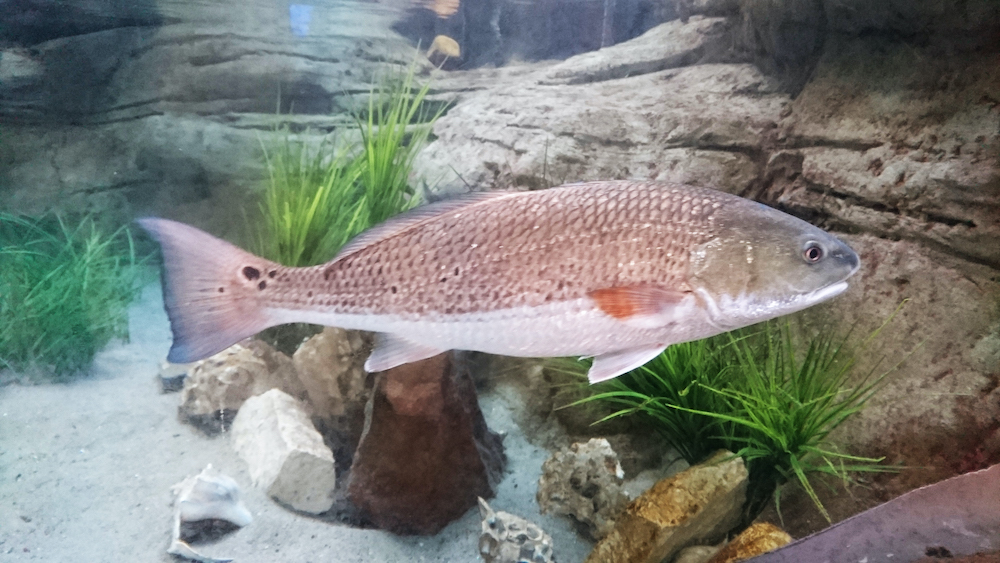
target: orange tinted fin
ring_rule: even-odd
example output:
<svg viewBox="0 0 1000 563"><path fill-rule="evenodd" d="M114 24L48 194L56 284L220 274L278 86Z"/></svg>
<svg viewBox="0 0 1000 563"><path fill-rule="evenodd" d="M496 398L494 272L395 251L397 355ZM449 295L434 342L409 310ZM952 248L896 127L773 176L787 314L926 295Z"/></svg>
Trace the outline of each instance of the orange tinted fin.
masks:
<svg viewBox="0 0 1000 563"><path fill-rule="evenodd" d="M688 293L651 286L627 286L601 289L590 292L589 295L604 313L622 321L645 328L653 328L667 325L683 316L677 308L693 304L693 297Z"/></svg>

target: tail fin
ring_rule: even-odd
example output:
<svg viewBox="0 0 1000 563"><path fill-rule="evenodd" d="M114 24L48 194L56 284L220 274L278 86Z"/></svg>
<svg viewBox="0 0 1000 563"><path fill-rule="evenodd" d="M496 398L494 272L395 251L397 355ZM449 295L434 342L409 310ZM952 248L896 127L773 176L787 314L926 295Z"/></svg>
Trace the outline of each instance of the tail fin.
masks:
<svg viewBox="0 0 1000 563"><path fill-rule="evenodd" d="M256 288L260 278L279 265L253 255L231 244L185 224L158 218L143 218L136 222L161 244L163 259L162 281L165 306L173 333L173 343L167 358L169 362L186 363L210 356L274 324L261 307Z"/></svg>

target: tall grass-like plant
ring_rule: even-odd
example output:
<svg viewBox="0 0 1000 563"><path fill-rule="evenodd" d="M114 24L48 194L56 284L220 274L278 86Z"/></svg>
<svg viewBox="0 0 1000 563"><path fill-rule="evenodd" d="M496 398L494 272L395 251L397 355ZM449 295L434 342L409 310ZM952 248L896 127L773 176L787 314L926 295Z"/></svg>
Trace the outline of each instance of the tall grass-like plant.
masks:
<svg viewBox="0 0 1000 563"><path fill-rule="evenodd" d="M251 225L258 252L265 257L290 266L309 266L329 261L348 240L362 231L416 205L419 201L409 183L414 157L427 142L432 126L443 110L431 111L425 101L430 84L417 88L414 77L416 68L415 63L405 70L390 71L371 88L366 106L357 110L354 117L361 139L360 144L341 143L327 138L311 146L307 136L297 137L286 128L276 130L273 144L261 142L269 179L260 206L262 228Z"/></svg>
<svg viewBox="0 0 1000 563"><path fill-rule="evenodd" d="M0 366L19 371L34 367L57 378L63 378L88 367L99 350L112 340L128 338L127 308L139 292L136 253L129 230L124 227L107 235L88 218L73 227L60 217L42 220L0 213Z"/></svg>
<svg viewBox="0 0 1000 563"><path fill-rule="evenodd" d="M361 179L370 214L369 219L372 224L378 224L395 212L413 207L418 203L415 192L408 184L415 156L427 143L433 125L443 112L444 107L434 110L425 102L430 86L429 82L417 89L415 83L416 60L405 70L388 71L370 91L367 107L356 113L356 119L361 135L361 158L364 163Z"/></svg>
<svg viewBox="0 0 1000 563"><path fill-rule="evenodd" d="M416 193L408 183L415 155L426 144L432 126L443 110L432 112L424 102L430 86L415 87L416 61L406 71L386 72L386 77L372 86L366 107L355 111L354 120L361 139L360 144L342 143L327 137L317 144L308 142L308 134L298 138L286 128L276 129L273 143L261 142L269 179L259 206L260 221L249 225L259 255L289 266L309 266L323 263L333 258L344 244L359 233L418 203ZM270 328L263 336L281 350L290 353L317 328L308 324Z"/></svg>
<svg viewBox="0 0 1000 563"><path fill-rule="evenodd" d="M655 360L630 373L594 387L594 394L573 404L602 400L622 408L605 418L637 414L645 417L689 463L699 463L711 452L721 448L736 452L748 465L750 477L746 518L751 521L773 497L780 510L780 486L791 479L799 483L826 519L831 518L817 496L810 476L825 473L847 481L851 473L894 470L879 464L881 459L854 456L841 453L828 440L829 433L862 408L889 372L876 373L877 365L863 375L853 373L859 356L884 327L884 323L857 347L849 346L850 335L838 336L831 331L822 331L806 343L787 321L775 321L708 339L671 346Z"/></svg>
<svg viewBox="0 0 1000 563"><path fill-rule="evenodd" d="M350 147L336 144L335 140L325 139L312 148L307 141L295 138L286 128L278 132L279 140L271 150L261 142L269 178L260 206L263 228L258 230L256 243L259 254L280 263L293 266L308 266L322 263L332 258L348 240L369 226L367 206L358 184L362 168L361 160L350 154Z"/></svg>

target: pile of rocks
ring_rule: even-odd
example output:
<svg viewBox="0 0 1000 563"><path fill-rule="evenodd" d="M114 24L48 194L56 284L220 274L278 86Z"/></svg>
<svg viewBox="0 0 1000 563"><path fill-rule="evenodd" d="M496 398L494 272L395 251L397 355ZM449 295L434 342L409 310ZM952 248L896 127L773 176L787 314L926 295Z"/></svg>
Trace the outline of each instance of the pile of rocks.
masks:
<svg viewBox="0 0 1000 563"><path fill-rule="evenodd" d="M480 411L466 355L445 354L370 376L361 367L371 343L364 334L328 327L302 344L291 358L260 340L250 339L189 367L181 392L180 418L210 435L228 433L238 454L246 461L253 483L286 508L310 514L336 514L398 533L434 534L478 503L483 521L479 552L486 562L553 561L553 542L538 526L517 516L492 509L481 497L491 497L503 473L505 460L500 437L488 429ZM741 519L747 475L741 459L723 451L701 465L685 469L674 464L627 479L618 456L606 438L595 438L560 449L543 465L536 498L542 511L570 517L584 535L599 541L588 561L657 562L688 549L686 562L699 553L719 559L720 542ZM334 450L352 452L350 456L334 455Z"/></svg>
<svg viewBox="0 0 1000 563"><path fill-rule="evenodd" d="M364 334L329 327L300 346L291 359L260 340L249 339L192 366L182 388L179 418L210 434L231 431L234 448L247 463L254 483L278 502L297 511L319 514L333 510L338 499L348 498L349 510L363 521L399 533L433 534L477 504L477 497L492 497L505 463L501 438L486 427L465 360L458 354L446 354L370 376L361 368L370 345Z"/></svg>
<svg viewBox="0 0 1000 563"><path fill-rule="evenodd" d="M701 463L674 474L661 475L653 485L630 501L624 473L615 453L605 439L592 439L584 443L576 443L555 453L543 466L536 496L543 512L554 512L572 518L585 533L598 541L585 563L659 563L667 560L688 563L735 563L775 549L791 542L791 536L769 523L753 524L727 543L728 535L741 524L749 477L742 458L721 450ZM544 534L533 524L503 512L495 513L481 501L483 524L480 546L484 559L492 563L513 563L519 561L546 562L551 560L546 544ZM512 545L523 546L533 557L510 558L502 554L519 552Z"/></svg>

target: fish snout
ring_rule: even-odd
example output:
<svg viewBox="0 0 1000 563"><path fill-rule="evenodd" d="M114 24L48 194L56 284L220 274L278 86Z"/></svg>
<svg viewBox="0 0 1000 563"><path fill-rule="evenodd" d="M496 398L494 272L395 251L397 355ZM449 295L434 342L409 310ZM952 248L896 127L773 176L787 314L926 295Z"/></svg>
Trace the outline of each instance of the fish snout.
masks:
<svg viewBox="0 0 1000 563"><path fill-rule="evenodd" d="M830 253L830 257L843 266L848 272L843 279L847 279L857 272L860 267L860 259L855 251L845 244L841 243L834 248Z"/></svg>

